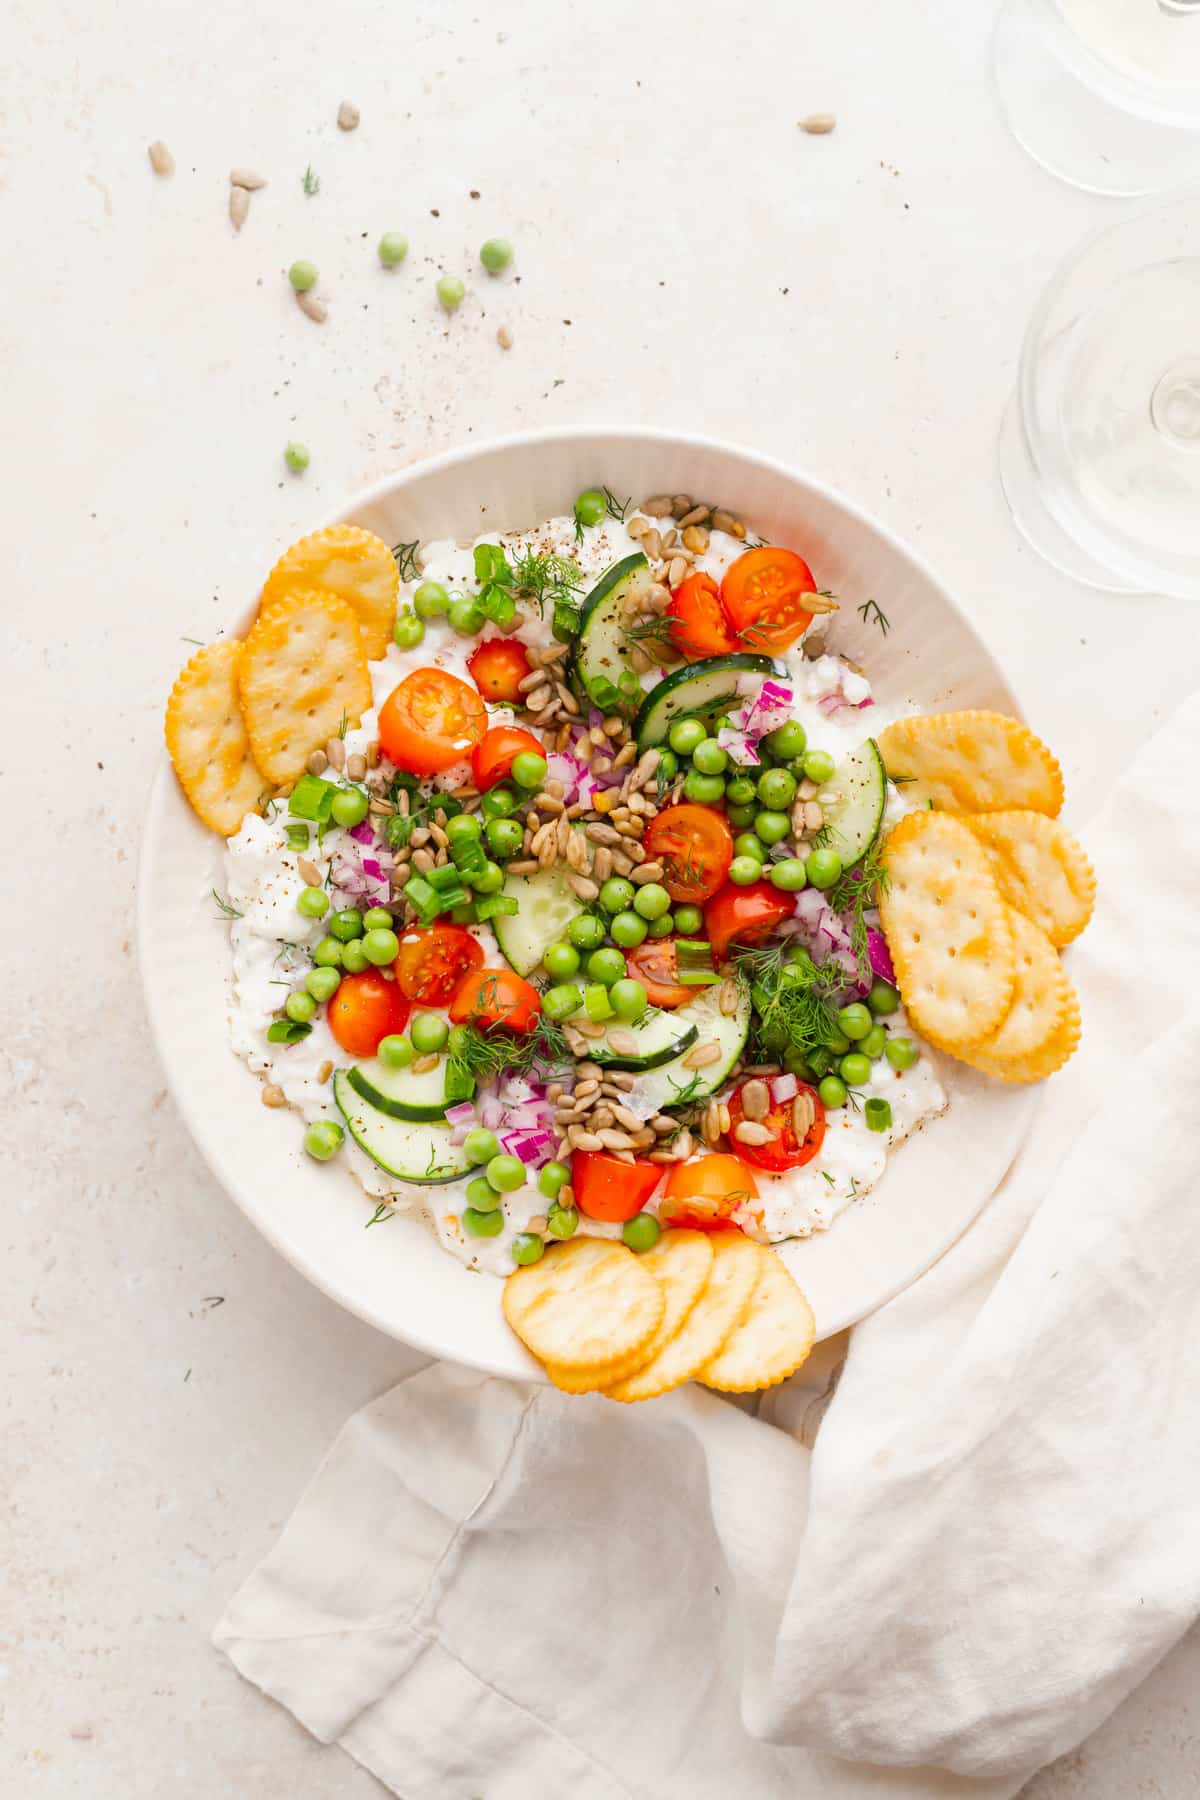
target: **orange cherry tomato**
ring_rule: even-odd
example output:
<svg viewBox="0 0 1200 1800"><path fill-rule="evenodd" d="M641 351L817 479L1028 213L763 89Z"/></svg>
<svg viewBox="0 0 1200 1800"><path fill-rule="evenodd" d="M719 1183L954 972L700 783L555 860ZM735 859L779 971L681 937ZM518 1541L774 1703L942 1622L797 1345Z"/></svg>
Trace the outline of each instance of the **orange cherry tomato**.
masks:
<svg viewBox="0 0 1200 1800"><path fill-rule="evenodd" d="M789 649L805 631L813 616L802 604L804 598L818 591L810 568L798 554L782 547L766 546L744 552L726 571L720 586L721 602L739 645L746 650L770 653Z"/></svg>
<svg viewBox="0 0 1200 1800"><path fill-rule="evenodd" d="M378 734L382 751L396 767L420 776L438 773L467 757L486 732L487 710L475 689L454 675L432 668L415 671L399 683L378 711Z"/></svg>
<svg viewBox="0 0 1200 1800"><path fill-rule="evenodd" d="M439 923L430 927L410 926L400 936L400 950L392 966L401 992L411 1001L426 1007L441 1007L447 1005L464 976L483 966L484 952L478 941L465 928L447 923Z"/></svg>
<svg viewBox="0 0 1200 1800"><path fill-rule="evenodd" d="M702 989L679 983L677 954L675 940L669 939L648 940L625 953L627 965L632 976L641 981L646 990L649 1005L663 1009L674 1009L685 1005L698 998Z"/></svg>
<svg viewBox="0 0 1200 1800"><path fill-rule="evenodd" d="M374 1056L381 1038L403 1032L411 1012L410 1002L395 982L378 969L370 969L344 975L327 1008L327 1023L338 1045L352 1056L363 1058Z"/></svg>
<svg viewBox="0 0 1200 1800"><path fill-rule="evenodd" d="M754 1175L739 1156L712 1152L689 1162L672 1166L668 1175L665 1195L659 1207L662 1222L673 1226L709 1230L735 1228L731 1215L744 1200L758 1198L758 1187Z"/></svg>
<svg viewBox="0 0 1200 1800"><path fill-rule="evenodd" d="M705 932L711 947L714 963L720 963L726 956L731 942L754 943L768 937L782 921L794 914L794 897L781 891L764 879L744 886L728 883L708 901L704 908Z"/></svg>
<svg viewBox="0 0 1200 1800"><path fill-rule="evenodd" d="M466 975L457 986L450 1003L450 1017L456 1023L471 1023L483 1029L502 1027L519 1032L527 1031L535 1024L541 1010L540 996L535 988L510 970L483 968Z"/></svg>
<svg viewBox="0 0 1200 1800"><path fill-rule="evenodd" d="M671 607L665 615L670 627L670 635L675 646L690 658L702 658L737 651L741 646L732 631L721 604L719 587L713 577L704 572L696 572L686 578L673 593Z"/></svg>
<svg viewBox="0 0 1200 1800"><path fill-rule="evenodd" d="M760 1123L773 1134L769 1142L759 1145L742 1144L739 1154L743 1159L768 1172L780 1173L802 1166L812 1160L820 1150L826 1131L825 1109L816 1090L801 1082L798 1092L811 1098L814 1117L803 1139L798 1139L794 1126L794 1099L773 1105ZM736 1130L744 1117L742 1094L747 1083L742 1083L729 1097L728 1104L732 1129Z"/></svg>
<svg viewBox="0 0 1200 1800"><path fill-rule="evenodd" d="M634 1217L653 1193L662 1177L661 1166L644 1161L636 1161L631 1164L604 1152L575 1151L572 1158L572 1188L578 1210L593 1219L622 1223Z"/></svg>
<svg viewBox="0 0 1200 1800"><path fill-rule="evenodd" d="M515 757L526 752L545 757L546 753L545 745L529 731L514 726L494 726L488 730L473 750L471 756L472 768L477 786L482 790L489 789L509 777Z"/></svg>
<svg viewBox="0 0 1200 1800"><path fill-rule="evenodd" d="M651 823L643 840L650 859L662 862L664 868L663 883L674 902L694 904L706 900L725 881L733 856L733 836L723 813L705 805L685 803L667 807Z"/></svg>
<svg viewBox="0 0 1200 1800"><path fill-rule="evenodd" d="M522 698L519 683L531 670L524 645L517 639L497 637L480 644L467 661L472 679L484 699L493 703L519 704Z"/></svg>

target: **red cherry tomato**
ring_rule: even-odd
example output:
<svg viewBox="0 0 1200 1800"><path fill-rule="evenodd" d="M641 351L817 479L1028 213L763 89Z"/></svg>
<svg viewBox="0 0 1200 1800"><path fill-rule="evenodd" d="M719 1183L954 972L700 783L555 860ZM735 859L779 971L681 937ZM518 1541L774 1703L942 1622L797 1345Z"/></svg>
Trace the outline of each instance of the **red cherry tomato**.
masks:
<svg viewBox="0 0 1200 1800"><path fill-rule="evenodd" d="M768 546L745 551L726 571L720 586L721 601L730 625L742 648L772 654L790 648L804 632L814 615L803 607L803 599L818 591L810 568L798 554L782 547Z"/></svg>
<svg viewBox="0 0 1200 1800"><path fill-rule="evenodd" d="M701 990L678 982L677 950L674 939L647 940L625 954L630 974L641 982L646 989L649 1005L660 1008L673 1009L683 1006L698 998Z"/></svg>
<svg viewBox="0 0 1200 1800"><path fill-rule="evenodd" d="M733 858L733 836L723 813L705 805L685 803L666 807L651 823L645 835L644 843L650 859L661 861L664 867L663 884L674 902L694 904L708 899L724 882Z"/></svg>
<svg viewBox="0 0 1200 1800"><path fill-rule="evenodd" d="M537 990L509 969L484 969L467 974L457 987L450 1002L450 1017L456 1023L471 1023L485 1030L501 1026L517 1032L527 1031L534 1025L541 1011L541 1002Z"/></svg>
<svg viewBox="0 0 1200 1800"><path fill-rule="evenodd" d="M487 714L482 700L473 687L445 671L430 668L417 670L400 682L380 708L378 719L379 742L385 755L398 768L419 775L437 774L467 757L486 732Z"/></svg>
<svg viewBox="0 0 1200 1800"><path fill-rule="evenodd" d="M513 762L518 755L527 752L544 757L546 753L545 745L530 732L513 726L496 726L488 729L471 754L472 768L477 786L482 790L488 790L510 776Z"/></svg>
<svg viewBox="0 0 1200 1800"><path fill-rule="evenodd" d="M381 1038L403 1032L411 1012L410 1002L395 982L378 969L370 969L344 975L327 1008L327 1023L338 1045L352 1056L363 1058L374 1056Z"/></svg>
<svg viewBox="0 0 1200 1800"><path fill-rule="evenodd" d="M496 637L480 644L467 661L472 679L484 699L493 703L519 704L522 698L519 684L531 670L524 645L517 639Z"/></svg>
<svg viewBox="0 0 1200 1800"><path fill-rule="evenodd" d="M736 651L742 646L731 630L721 604L719 588L712 576L703 572L696 572L686 578L673 593L671 606L665 616L669 624L672 641L688 658L703 658Z"/></svg>
<svg viewBox="0 0 1200 1800"><path fill-rule="evenodd" d="M604 1152L575 1151L572 1158L572 1188L578 1210L593 1219L622 1223L634 1217L653 1193L662 1177L661 1166L643 1161L636 1161L631 1164Z"/></svg>
<svg viewBox="0 0 1200 1800"><path fill-rule="evenodd" d="M720 963L726 956L731 942L754 943L768 937L782 921L794 914L794 897L781 891L764 879L743 887L728 882L704 906L705 933L711 946L714 963Z"/></svg>
<svg viewBox="0 0 1200 1800"><path fill-rule="evenodd" d="M738 1156L713 1152L686 1163L671 1166L667 1179L666 1193L658 1208L664 1225L705 1230L735 1228L731 1215L743 1201L758 1198L758 1187L752 1172Z"/></svg>
<svg viewBox="0 0 1200 1800"><path fill-rule="evenodd" d="M812 1160L821 1148L826 1128L825 1110L816 1089L800 1082L797 1097L807 1095L812 1102L813 1118L802 1140L797 1136L794 1120L795 1099L772 1105L766 1116L759 1121L772 1135L771 1141L761 1145L740 1144L739 1157L770 1173L780 1173L802 1166ZM730 1096L728 1103L732 1130L736 1130L745 1117L742 1098L746 1083L742 1083Z"/></svg>
<svg viewBox="0 0 1200 1800"><path fill-rule="evenodd" d="M399 954L392 965L400 990L409 1000L426 1007L439 1007L447 1005L463 977L482 966L484 955L481 945L461 926L440 923L429 927L411 926L401 934Z"/></svg>

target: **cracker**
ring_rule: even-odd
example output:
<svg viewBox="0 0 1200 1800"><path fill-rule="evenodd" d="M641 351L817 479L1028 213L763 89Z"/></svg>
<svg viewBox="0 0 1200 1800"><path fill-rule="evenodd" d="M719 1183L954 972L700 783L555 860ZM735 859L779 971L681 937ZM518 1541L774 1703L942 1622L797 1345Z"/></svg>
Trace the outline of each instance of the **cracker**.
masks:
<svg viewBox="0 0 1200 1800"><path fill-rule="evenodd" d="M399 577L396 561L386 544L373 533L344 523L304 537L285 551L267 577L261 596L262 607L297 590L318 590L336 595L350 604L358 621L367 657L376 661L385 656L395 620Z"/></svg>
<svg viewBox="0 0 1200 1800"><path fill-rule="evenodd" d="M972 1046L956 1053L967 1063L998 1080L1013 1083L1030 1083L1046 1079L1064 1066L1077 1048L1081 1034L1081 1021L1077 997L1068 979L1065 1012L1045 1041L1026 1054L1006 1059L993 1056L982 1046Z"/></svg>
<svg viewBox="0 0 1200 1800"><path fill-rule="evenodd" d="M715 1355L733 1329L757 1279L759 1246L739 1232L725 1231L713 1235L713 1260L707 1283L674 1336L663 1343L655 1355L626 1378L603 1389L609 1398L626 1403L651 1398L677 1387L690 1378L700 1366Z"/></svg>
<svg viewBox="0 0 1200 1800"><path fill-rule="evenodd" d="M1037 925L1057 948L1074 940L1090 921L1095 901L1095 873L1080 843L1057 822L1036 811L1002 811L967 817L963 820L988 849L1000 893L1010 906Z"/></svg>
<svg viewBox="0 0 1200 1800"><path fill-rule="evenodd" d="M241 645L231 638L200 649L183 668L169 696L165 719L166 743L175 771L193 809L207 826L226 837L238 831L246 814L254 809L268 783L254 761L239 703L236 673Z"/></svg>
<svg viewBox="0 0 1200 1800"><path fill-rule="evenodd" d="M1056 817L1062 806L1063 788L1060 766L1044 743L1020 721L996 712L977 710L933 715L920 715L899 720L880 733L877 742L890 778L903 782L906 796L945 811L974 813L1021 808Z"/></svg>
<svg viewBox="0 0 1200 1800"><path fill-rule="evenodd" d="M1008 1011L995 1031L970 1049L973 1053L1004 1062L1028 1055L1052 1037L1068 1012L1073 992L1057 952L1044 933L1021 914L1009 908L1009 920L1012 931L1014 955L1014 987Z"/></svg>
<svg viewBox="0 0 1200 1800"><path fill-rule="evenodd" d="M809 1303L777 1253L760 1245L761 1256L758 1278L735 1327L719 1352L698 1370L695 1377L709 1387L728 1392L748 1392L771 1386L793 1373L808 1358L815 1336L815 1319Z"/></svg>
<svg viewBox="0 0 1200 1800"><path fill-rule="evenodd" d="M937 1044L948 1049L986 1037L998 1027L1009 1008L1014 982L1014 960L1009 910L1001 899L984 849L962 821L944 813L920 812L907 815L889 834L884 849L887 877L877 901L904 1002L917 1029Z"/></svg>
<svg viewBox="0 0 1200 1800"><path fill-rule="evenodd" d="M505 1319L534 1355L546 1364L565 1365L568 1373L610 1368L649 1343L666 1309L664 1291L629 1249L608 1239L577 1237L548 1249L540 1262L517 1269L505 1283L502 1303Z"/></svg>
<svg viewBox="0 0 1200 1800"><path fill-rule="evenodd" d="M291 594L262 609L242 647L237 669L242 711L254 757L260 769L274 782L293 782L304 772L307 756L343 728L343 721L355 727L372 704L371 681L355 616L349 605L332 594L310 591Z"/></svg>
<svg viewBox="0 0 1200 1800"><path fill-rule="evenodd" d="M666 1308L653 1338L622 1365L598 1372L569 1370L556 1365L546 1366L552 1382L563 1391L579 1393L608 1387L651 1360L681 1326L707 1282L713 1259L713 1247L707 1234L696 1230L667 1230L650 1250L641 1255L640 1262L663 1288Z"/></svg>

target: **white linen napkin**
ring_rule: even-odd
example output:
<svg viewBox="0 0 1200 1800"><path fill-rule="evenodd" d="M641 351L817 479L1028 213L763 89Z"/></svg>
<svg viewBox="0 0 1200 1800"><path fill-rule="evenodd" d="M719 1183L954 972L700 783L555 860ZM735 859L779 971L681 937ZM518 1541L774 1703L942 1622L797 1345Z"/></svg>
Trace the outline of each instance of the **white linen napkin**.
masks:
<svg viewBox="0 0 1200 1800"><path fill-rule="evenodd" d="M985 1214L928 1275L843 1340L821 1347L806 1370L750 1411L692 1387L630 1409L433 1365L350 1420L272 1552L236 1596L214 1637L240 1670L325 1741L337 1740L405 1800L608 1800L611 1796L999 1800L1093 1729L1147 1673L1200 1611L1200 1541L1193 1524L1200 1473L1200 1104L1200 906L1200 695L1146 749L1086 836L1100 885L1096 919L1068 960L1084 1006L1083 1048L1049 1087L1024 1150Z"/></svg>

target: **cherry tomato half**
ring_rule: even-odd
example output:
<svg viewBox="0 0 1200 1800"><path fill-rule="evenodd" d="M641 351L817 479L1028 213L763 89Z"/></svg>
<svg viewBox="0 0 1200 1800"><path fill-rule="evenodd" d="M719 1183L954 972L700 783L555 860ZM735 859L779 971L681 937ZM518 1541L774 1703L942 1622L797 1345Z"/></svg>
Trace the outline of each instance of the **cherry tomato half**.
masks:
<svg viewBox="0 0 1200 1800"><path fill-rule="evenodd" d="M482 967L484 955L481 945L466 929L452 924L440 923L429 927L411 926L401 934L399 954L392 965L400 991L411 1001L426 1007L446 1006L465 976Z"/></svg>
<svg viewBox="0 0 1200 1800"><path fill-rule="evenodd" d="M825 1110L816 1089L800 1082L797 1097L770 1107L766 1116L759 1121L772 1135L771 1141L761 1145L740 1144L739 1157L770 1173L781 1173L804 1165L814 1158L822 1146L826 1128ZM812 1121L802 1139L796 1133L794 1112L796 1100L806 1095L812 1103ZM745 1117L742 1098L746 1083L742 1083L728 1098L731 1129L735 1130Z"/></svg>
<svg viewBox="0 0 1200 1800"><path fill-rule="evenodd" d="M484 699L493 703L519 704L521 700L520 682L531 670L524 645L517 639L496 637L480 644L468 659L468 667L473 681Z"/></svg>
<svg viewBox="0 0 1200 1800"><path fill-rule="evenodd" d="M431 668L417 670L399 683L381 707L378 716L379 741L384 754L398 768L421 776L438 773L467 757L486 732L487 710L475 689L452 674Z"/></svg>
<svg viewBox="0 0 1200 1800"><path fill-rule="evenodd" d="M761 941L795 912L794 896L784 893L763 879L744 886L727 883L704 906L705 932L711 947L714 963L720 963L726 956L731 942L752 943Z"/></svg>
<svg viewBox="0 0 1200 1800"><path fill-rule="evenodd" d="M517 1032L527 1031L534 1025L541 1011L541 1003L537 990L510 970L484 968L466 975L456 988L450 1003L450 1017L456 1023L471 1023L482 1029L504 1027Z"/></svg>
<svg viewBox="0 0 1200 1800"><path fill-rule="evenodd" d="M675 939L647 939L640 945L624 953L630 974L641 982L646 990L650 1006L666 1009L674 1009L685 1005L698 998L702 990L677 982L678 966Z"/></svg>
<svg viewBox="0 0 1200 1800"><path fill-rule="evenodd" d="M668 807L652 821L645 835L644 843L650 859L660 861L664 868L663 883L673 901L694 904L708 899L725 881L733 855L733 836L723 813L705 805L684 803Z"/></svg>
<svg viewBox="0 0 1200 1800"><path fill-rule="evenodd" d="M667 1177L666 1193L658 1208L664 1225L705 1230L736 1228L730 1215L743 1201L758 1198L758 1187L753 1174L739 1156L712 1152L686 1163L672 1166Z"/></svg>
<svg viewBox="0 0 1200 1800"><path fill-rule="evenodd" d="M410 1002L396 983L378 969L370 969L344 975L327 1008L327 1023L338 1045L350 1055L361 1058L374 1056L381 1038L404 1031L411 1012Z"/></svg>
<svg viewBox="0 0 1200 1800"><path fill-rule="evenodd" d="M807 563L795 552L781 547L765 546L745 552L727 569L721 583L720 596L728 621L742 648L770 654L788 649L803 634L813 616L802 604L804 597L816 593L816 584Z"/></svg>
<svg viewBox="0 0 1200 1800"><path fill-rule="evenodd" d="M731 629L721 604L719 587L713 577L704 572L696 572L686 578L673 593L670 609L665 614L675 646L690 658L703 658L736 651L741 646Z"/></svg>
<svg viewBox="0 0 1200 1800"><path fill-rule="evenodd" d="M526 752L545 757L545 745L529 731L514 726L495 726L488 729L471 754L472 768L477 786L482 790L489 789L509 777L515 757Z"/></svg>
<svg viewBox="0 0 1200 1800"><path fill-rule="evenodd" d="M658 1165L643 1161L628 1163L607 1153L575 1151L572 1158L572 1188L578 1210L593 1219L614 1222L625 1222L640 1212L662 1178L662 1168Z"/></svg>

